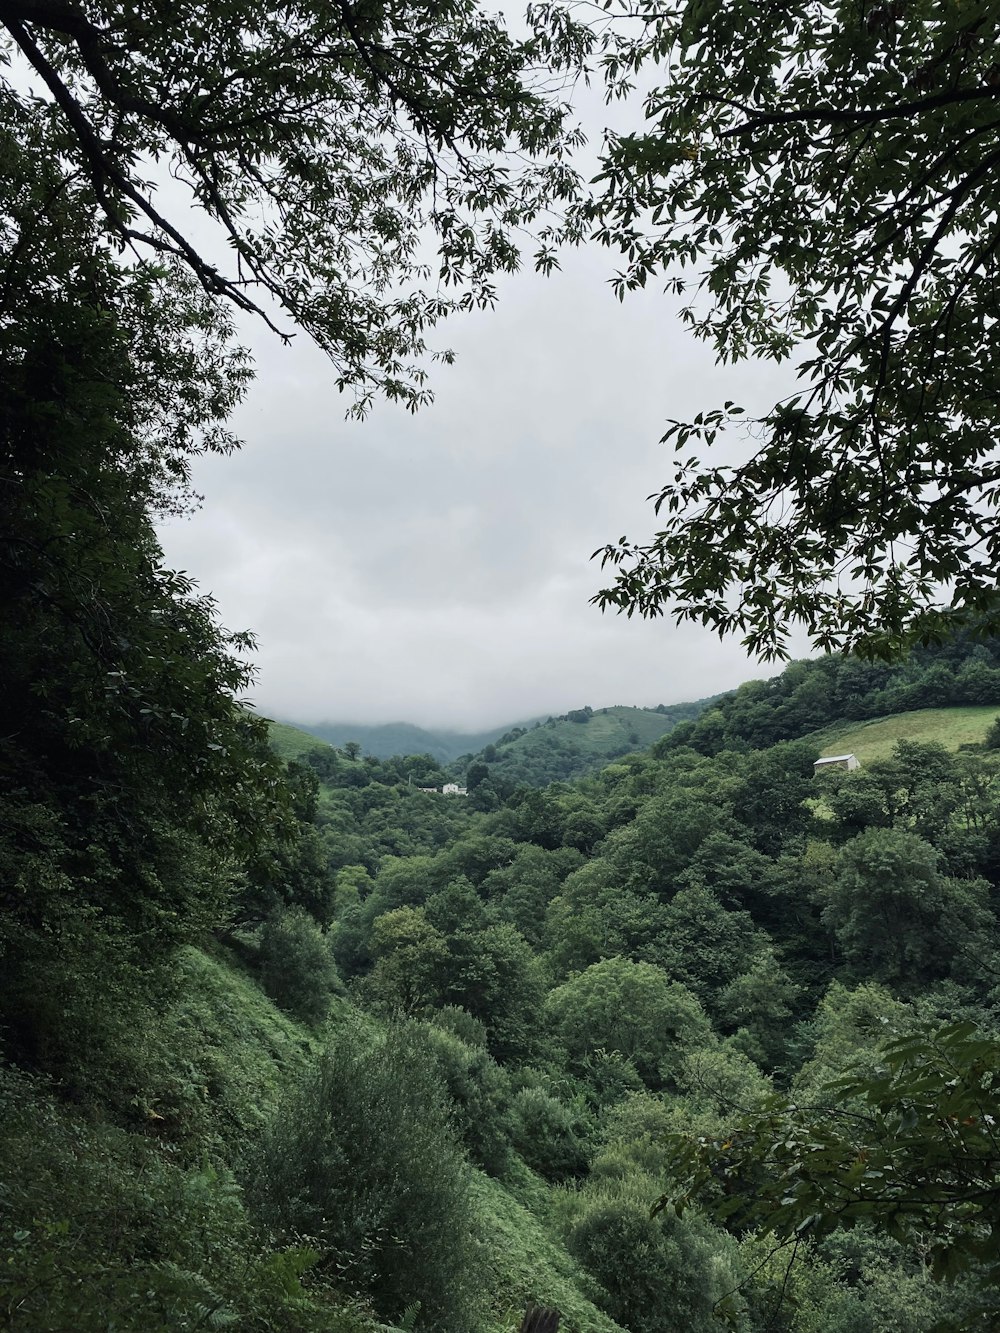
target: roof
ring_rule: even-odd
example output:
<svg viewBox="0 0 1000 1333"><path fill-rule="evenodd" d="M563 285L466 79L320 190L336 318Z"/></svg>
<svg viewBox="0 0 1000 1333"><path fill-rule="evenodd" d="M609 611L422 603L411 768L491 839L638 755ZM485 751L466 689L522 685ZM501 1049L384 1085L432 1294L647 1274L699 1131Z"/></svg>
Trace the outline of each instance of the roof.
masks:
<svg viewBox="0 0 1000 1333"><path fill-rule="evenodd" d="M844 754L842 755L823 757L814 762L814 766L821 764L830 764L840 762L844 762L849 760L855 758L855 754Z"/></svg>

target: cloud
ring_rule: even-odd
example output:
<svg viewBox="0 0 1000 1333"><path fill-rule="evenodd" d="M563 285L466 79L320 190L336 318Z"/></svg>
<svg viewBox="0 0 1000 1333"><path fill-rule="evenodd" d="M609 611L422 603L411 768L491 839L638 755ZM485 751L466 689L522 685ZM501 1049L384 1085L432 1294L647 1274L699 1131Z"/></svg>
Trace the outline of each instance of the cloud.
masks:
<svg viewBox="0 0 1000 1333"><path fill-rule="evenodd" d="M199 460L194 482L207 501L192 519L166 524L161 534L168 561L191 572L216 598L229 628L252 628L259 638L257 703L261 711L299 720L409 721L474 728L590 704L671 702L710 694L767 671L747 662L741 649L696 629L603 616L587 602L602 580L590 553L618 535L650 536L656 523L645 497L667 476L671 453L658 443L665 421L732 398L750 407L773 399L788 377L769 365L720 369L680 326L670 298L648 289L620 305L607 287L607 256L595 250L569 254L562 273L547 281L525 273L504 283L498 310L468 316L437 332L458 351L457 365L434 370L435 404L414 417L386 404L363 423L347 422L326 361L300 338L288 349L254 331L258 380L236 420L246 448L233 458Z"/></svg>

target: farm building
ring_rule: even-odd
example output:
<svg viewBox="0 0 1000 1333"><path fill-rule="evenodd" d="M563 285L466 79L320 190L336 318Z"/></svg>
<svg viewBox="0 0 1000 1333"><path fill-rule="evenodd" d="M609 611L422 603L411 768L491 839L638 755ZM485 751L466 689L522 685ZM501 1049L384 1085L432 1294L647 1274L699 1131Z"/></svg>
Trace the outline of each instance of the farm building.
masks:
<svg viewBox="0 0 1000 1333"><path fill-rule="evenodd" d="M861 767L860 762L854 754L848 754L819 758L814 764L814 774L837 768L852 771Z"/></svg>

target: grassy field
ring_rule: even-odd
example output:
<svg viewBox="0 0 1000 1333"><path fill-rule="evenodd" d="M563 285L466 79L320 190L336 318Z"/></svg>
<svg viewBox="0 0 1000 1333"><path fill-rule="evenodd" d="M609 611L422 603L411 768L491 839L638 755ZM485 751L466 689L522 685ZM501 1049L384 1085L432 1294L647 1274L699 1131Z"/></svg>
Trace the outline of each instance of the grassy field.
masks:
<svg viewBox="0 0 1000 1333"><path fill-rule="evenodd" d="M963 706L948 708L918 710L860 723L840 723L813 734L806 738L817 743L823 756L854 753L863 764L889 756L898 740L940 743L952 751L963 745L982 741L992 723L1000 714L1000 709L995 706Z"/></svg>
<svg viewBox="0 0 1000 1333"><path fill-rule="evenodd" d="M270 744L280 758L286 761L298 759L310 750L327 745L326 741L289 725L268 720L268 729Z"/></svg>
<svg viewBox="0 0 1000 1333"><path fill-rule="evenodd" d="M562 723L556 724L572 739L582 732L587 747L598 752L620 751L625 736L636 750L645 749L667 732L677 723L675 717L637 708L617 706L598 710L594 713L584 727L574 723ZM633 742L630 738L633 733L636 738Z"/></svg>

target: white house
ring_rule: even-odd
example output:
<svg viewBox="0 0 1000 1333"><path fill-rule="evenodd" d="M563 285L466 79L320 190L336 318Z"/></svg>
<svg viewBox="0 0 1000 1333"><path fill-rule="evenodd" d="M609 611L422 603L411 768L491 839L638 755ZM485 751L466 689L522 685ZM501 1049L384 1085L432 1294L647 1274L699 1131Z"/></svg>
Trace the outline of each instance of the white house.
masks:
<svg viewBox="0 0 1000 1333"><path fill-rule="evenodd" d="M861 767L860 762L854 754L841 755L819 758L814 764L814 774L836 768L852 771Z"/></svg>
<svg viewBox="0 0 1000 1333"><path fill-rule="evenodd" d="M464 796L467 795L467 788L454 783L445 783L441 790L443 794Z"/></svg>

